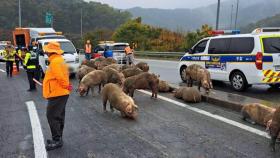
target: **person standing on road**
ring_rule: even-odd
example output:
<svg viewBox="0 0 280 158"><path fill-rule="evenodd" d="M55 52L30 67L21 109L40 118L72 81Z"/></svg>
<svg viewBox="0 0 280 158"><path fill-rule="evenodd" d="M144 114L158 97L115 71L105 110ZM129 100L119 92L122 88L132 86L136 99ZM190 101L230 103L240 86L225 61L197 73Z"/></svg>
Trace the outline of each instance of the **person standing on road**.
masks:
<svg viewBox="0 0 280 158"><path fill-rule="evenodd" d="M23 51L25 55L24 61L24 65L23 63L25 70L26 70L29 83L30 87L27 91L32 91L36 90L36 84L33 79L39 80L38 72L39 60L37 55L36 54L36 53L28 51L27 48L23 48Z"/></svg>
<svg viewBox="0 0 280 158"><path fill-rule="evenodd" d="M64 125L66 104L69 97L70 91L72 90L72 86L69 81L69 73L68 68L62 56L63 52L58 42L50 42L43 47L45 51L48 56L48 59L50 63L48 69L46 70L45 77L43 81L43 97L47 99L48 101L46 114L51 131L52 139L47 140L46 149L47 151L52 150L59 148L63 146L63 140L62 140Z"/></svg>
<svg viewBox="0 0 280 158"><path fill-rule="evenodd" d="M86 44L85 45L85 58L86 60L90 60L91 58L92 48L92 44L91 46L90 40L87 40Z"/></svg>
<svg viewBox="0 0 280 158"><path fill-rule="evenodd" d="M15 61L18 73L20 71L19 68L19 66L20 62L22 66L22 53L20 48L18 47L16 48Z"/></svg>
<svg viewBox="0 0 280 158"><path fill-rule="evenodd" d="M10 44L8 45L7 46L3 54L4 54L4 59L6 63L6 67L7 77L12 77L13 68L13 64L15 60L15 56L16 52L12 47Z"/></svg>
<svg viewBox="0 0 280 158"><path fill-rule="evenodd" d="M128 46L127 45L125 49L126 59L127 60L126 64L129 65L133 64L134 66L134 60L133 49L131 49L129 45Z"/></svg>

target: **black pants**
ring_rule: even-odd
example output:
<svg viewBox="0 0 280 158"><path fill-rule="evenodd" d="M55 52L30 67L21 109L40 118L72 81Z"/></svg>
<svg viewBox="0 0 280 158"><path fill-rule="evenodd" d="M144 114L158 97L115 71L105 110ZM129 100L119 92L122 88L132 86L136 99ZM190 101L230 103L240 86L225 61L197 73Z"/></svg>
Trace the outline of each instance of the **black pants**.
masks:
<svg viewBox="0 0 280 158"><path fill-rule="evenodd" d="M48 121L51 131L53 140L58 140L61 136L62 138L63 133L65 117L65 109L67 101L69 97L69 95L64 96L56 97L48 99L47 113L46 113Z"/></svg>
<svg viewBox="0 0 280 158"><path fill-rule="evenodd" d="M17 69L18 73L19 71L19 63L22 61L20 60L15 60Z"/></svg>
<svg viewBox="0 0 280 158"><path fill-rule="evenodd" d="M6 61L6 70L7 76L8 76L12 77L13 67L13 61Z"/></svg>
<svg viewBox="0 0 280 158"><path fill-rule="evenodd" d="M31 69L27 70L27 75L29 83L30 88L31 90L36 89L36 84L33 80L33 78L37 80L39 80L38 73L36 69Z"/></svg>

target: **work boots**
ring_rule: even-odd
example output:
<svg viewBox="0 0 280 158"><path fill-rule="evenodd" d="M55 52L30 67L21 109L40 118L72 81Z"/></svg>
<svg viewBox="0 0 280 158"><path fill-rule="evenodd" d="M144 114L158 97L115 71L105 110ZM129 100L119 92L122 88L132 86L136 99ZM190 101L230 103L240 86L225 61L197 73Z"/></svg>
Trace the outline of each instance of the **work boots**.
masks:
<svg viewBox="0 0 280 158"><path fill-rule="evenodd" d="M52 140L47 140L46 150L48 151L58 149L56 148L61 148L63 146L63 142L62 137L57 137L59 138L56 138Z"/></svg>

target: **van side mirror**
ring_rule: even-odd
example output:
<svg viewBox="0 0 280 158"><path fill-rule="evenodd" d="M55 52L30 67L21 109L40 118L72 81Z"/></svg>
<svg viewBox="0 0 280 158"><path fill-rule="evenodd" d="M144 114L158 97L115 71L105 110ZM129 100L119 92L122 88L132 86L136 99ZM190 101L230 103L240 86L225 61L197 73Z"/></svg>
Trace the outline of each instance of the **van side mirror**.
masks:
<svg viewBox="0 0 280 158"><path fill-rule="evenodd" d="M186 51L190 54L193 54L193 49L189 49Z"/></svg>

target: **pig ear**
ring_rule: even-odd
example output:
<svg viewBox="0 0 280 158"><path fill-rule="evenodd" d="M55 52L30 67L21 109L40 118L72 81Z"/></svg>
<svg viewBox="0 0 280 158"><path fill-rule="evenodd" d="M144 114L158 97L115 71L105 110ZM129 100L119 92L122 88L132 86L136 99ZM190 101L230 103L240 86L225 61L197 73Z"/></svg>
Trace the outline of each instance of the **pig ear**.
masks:
<svg viewBox="0 0 280 158"><path fill-rule="evenodd" d="M127 106L126 111L126 112L131 113L132 111L132 106Z"/></svg>

